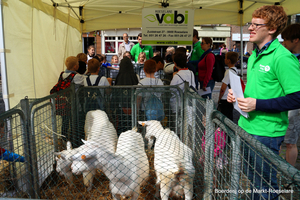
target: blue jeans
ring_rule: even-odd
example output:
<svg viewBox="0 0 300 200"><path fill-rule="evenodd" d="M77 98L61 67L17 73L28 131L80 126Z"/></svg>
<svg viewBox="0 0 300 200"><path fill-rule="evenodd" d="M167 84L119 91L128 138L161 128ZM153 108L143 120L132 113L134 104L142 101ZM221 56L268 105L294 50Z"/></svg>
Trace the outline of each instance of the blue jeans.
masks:
<svg viewBox="0 0 300 200"><path fill-rule="evenodd" d="M251 187L252 195L251 199L258 200L262 197L266 199L273 199L275 200L279 198L274 198L279 194L275 193L269 193L264 191L269 191L269 189L273 189L278 190L279 188L277 182L277 177L276 167L272 167L272 164L266 158L262 159L262 155L254 151L246 144L244 150L244 155L245 163L244 173L247 175L248 172L248 178L251 182ZM284 139L284 136L280 137L267 137L251 135L256 139L269 148L276 154L279 155L280 146ZM254 189L261 190L261 191L253 192ZM270 198L269 197L270 194Z"/></svg>
<svg viewBox="0 0 300 200"><path fill-rule="evenodd" d="M210 80L207 85L207 87L210 87L211 88L211 92L213 92L214 87L215 85L215 81L214 80ZM211 98L212 93L210 93L211 94L206 94L201 96L206 99L208 96L210 100ZM203 85L203 81L200 81L200 89L202 89Z"/></svg>

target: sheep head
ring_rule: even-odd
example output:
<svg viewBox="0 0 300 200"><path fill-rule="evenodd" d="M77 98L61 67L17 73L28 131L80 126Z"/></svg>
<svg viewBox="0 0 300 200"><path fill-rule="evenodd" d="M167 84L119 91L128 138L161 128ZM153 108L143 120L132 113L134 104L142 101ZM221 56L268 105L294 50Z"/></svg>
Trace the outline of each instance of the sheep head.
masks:
<svg viewBox="0 0 300 200"><path fill-rule="evenodd" d="M77 175L82 173L83 172L90 171L95 168L96 158L97 160L98 150L99 146L95 145L95 143L94 142L86 141L82 140L84 143L85 144L79 147L80 149L77 153L71 156L71 160L73 161L71 167L72 173L73 173Z"/></svg>
<svg viewBox="0 0 300 200"><path fill-rule="evenodd" d="M72 147L71 142L68 141L67 144L67 150L64 150L60 152L54 152L54 154L56 157L57 166L56 164L56 170L61 176L64 175L66 176L67 173L71 171L70 167L72 163L72 161L70 159L70 154L72 150Z"/></svg>
<svg viewBox="0 0 300 200"><path fill-rule="evenodd" d="M165 130L164 129L161 124L161 122L154 120L150 120L152 121L140 121L137 123L141 124L141 125L146 127L146 136L144 137L149 138L153 136L154 136L154 137L161 132Z"/></svg>

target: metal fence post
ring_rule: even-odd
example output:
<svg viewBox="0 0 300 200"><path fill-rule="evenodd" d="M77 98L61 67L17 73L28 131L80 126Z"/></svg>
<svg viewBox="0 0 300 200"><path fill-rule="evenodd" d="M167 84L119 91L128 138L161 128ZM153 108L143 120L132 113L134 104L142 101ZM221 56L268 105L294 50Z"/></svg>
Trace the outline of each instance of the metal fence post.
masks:
<svg viewBox="0 0 300 200"><path fill-rule="evenodd" d="M238 198L239 182L239 178L241 167L241 158L239 152L240 152L241 142L240 136L238 134L236 129L235 133L235 137L236 136L234 140L232 140L232 148L233 146L231 161L232 165L231 176L231 191L236 191L231 193L230 194L230 199L236 199Z"/></svg>
<svg viewBox="0 0 300 200"><path fill-rule="evenodd" d="M58 150L58 139L56 134L54 133L57 133L57 129L56 116L55 98L52 98L51 101L52 104L51 109L51 120L52 128L53 132L52 132L54 143L53 141L54 147L54 151L57 152Z"/></svg>
<svg viewBox="0 0 300 200"><path fill-rule="evenodd" d="M182 142L184 142L187 146L188 144L188 117L187 119L188 113L188 102L189 104L187 97L187 93L188 92L184 93L183 100L184 105L183 110L186 111L182 114L184 114L183 119L182 126L183 124L183 135Z"/></svg>
<svg viewBox="0 0 300 200"><path fill-rule="evenodd" d="M135 119L138 117L134 114L136 114L135 110L134 110L136 102L135 95L135 89L131 88L131 104L132 112L131 117L132 125L131 129L132 128L136 126Z"/></svg>
<svg viewBox="0 0 300 200"><path fill-rule="evenodd" d="M34 156L35 150L35 142L34 144L32 139L31 122L31 114L30 110L29 101L27 97L26 98L21 100L21 107L25 117L24 123L25 121L25 130L23 139L26 162L26 167L28 171L27 175L28 179L28 187L27 185L28 190L28 194L29 194L31 198L38 198L39 194L38 177L36 177L37 167L37 163L36 156Z"/></svg>
<svg viewBox="0 0 300 200"><path fill-rule="evenodd" d="M74 132L75 134L75 122L77 118L76 112L77 108L76 109L75 93L75 84L71 84L70 88L71 88L70 94L71 100L71 117L70 115L71 121L71 130L68 134L72 133L72 137L70 134L69 137L69 138L73 138L75 137Z"/></svg>
<svg viewBox="0 0 300 200"><path fill-rule="evenodd" d="M213 101L208 99L206 101L206 121L205 142L205 152L204 173L204 186L205 184L204 198L205 200L212 199L213 178L214 158L214 129L212 121L212 114L214 106Z"/></svg>

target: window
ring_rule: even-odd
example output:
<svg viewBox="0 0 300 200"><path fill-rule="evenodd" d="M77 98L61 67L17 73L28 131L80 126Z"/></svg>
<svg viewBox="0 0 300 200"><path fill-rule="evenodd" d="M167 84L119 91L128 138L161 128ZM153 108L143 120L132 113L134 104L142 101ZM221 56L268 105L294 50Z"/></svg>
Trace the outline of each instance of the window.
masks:
<svg viewBox="0 0 300 200"><path fill-rule="evenodd" d="M225 42L226 38L224 37L213 37L212 40L213 38L213 42Z"/></svg>
<svg viewBox="0 0 300 200"><path fill-rule="evenodd" d="M123 36L106 36L105 39L105 51L104 53L108 55L116 55L118 53L118 49L119 45L123 42ZM134 43L136 44L138 42L137 40L137 36L129 36L129 40Z"/></svg>

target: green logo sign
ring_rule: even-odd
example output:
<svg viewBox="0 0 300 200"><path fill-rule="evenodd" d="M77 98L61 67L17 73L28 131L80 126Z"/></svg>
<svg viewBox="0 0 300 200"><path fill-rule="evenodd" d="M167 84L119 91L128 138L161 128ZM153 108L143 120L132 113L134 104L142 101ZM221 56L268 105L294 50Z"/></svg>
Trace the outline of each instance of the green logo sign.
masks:
<svg viewBox="0 0 300 200"><path fill-rule="evenodd" d="M174 11L174 15L173 13L162 13L150 14L144 17L149 21L152 22L158 21L158 24L162 24L164 22L166 24L187 24L188 22L188 11L185 11L185 14L178 13L178 11Z"/></svg>

